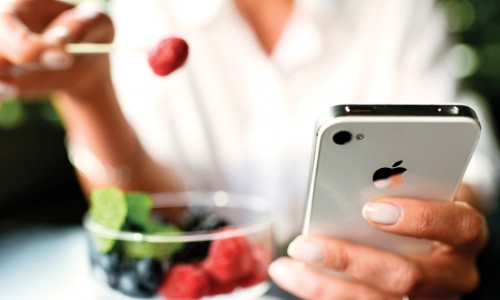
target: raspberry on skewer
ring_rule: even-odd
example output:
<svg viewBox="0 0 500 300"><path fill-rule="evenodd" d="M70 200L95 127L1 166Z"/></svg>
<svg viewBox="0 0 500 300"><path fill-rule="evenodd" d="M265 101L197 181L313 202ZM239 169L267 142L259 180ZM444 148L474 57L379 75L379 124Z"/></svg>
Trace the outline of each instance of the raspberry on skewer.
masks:
<svg viewBox="0 0 500 300"><path fill-rule="evenodd" d="M105 54L121 52L148 52L148 63L154 73L160 76L165 76L180 68L185 62L188 56L189 50L188 45L184 39L177 37L169 37L160 40L155 46L149 49L142 47L131 47L121 46L114 44L75 43L66 45L64 50L68 53L82 55Z"/></svg>
<svg viewBox="0 0 500 300"><path fill-rule="evenodd" d="M165 76L171 73L176 70L184 64L187 58L189 50L188 45L183 39L176 37L169 37L161 40L157 45L157 46L151 49L148 54L148 62L154 73L160 76Z"/></svg>

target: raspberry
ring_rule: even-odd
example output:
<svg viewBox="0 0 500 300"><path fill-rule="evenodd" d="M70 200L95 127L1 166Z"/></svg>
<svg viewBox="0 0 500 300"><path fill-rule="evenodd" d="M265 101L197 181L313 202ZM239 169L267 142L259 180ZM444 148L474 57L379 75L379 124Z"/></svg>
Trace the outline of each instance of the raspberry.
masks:
<svg viewBox="0 0 500 300"><path fill-rule="evenodd" d="M234 282L230 282L221 284L221 283L216 282L212 282L211 284L211 288L209 294L209 296L214 296L224 294L228 294L232 292L239 286L239 282L235 281Z"/></svg>
<svg viewBox="0 0 500 300"><path fill-rule="evenodd" d="M202 268L209 274L212 280L219 284L225 284L237 281L249 275L254 271L255 261L248 240L242 236L230 237L232 238L213 240L210 246L208 256L202 264ZM224 231L232 229L229 226L221 230Z"/></svg>
<svg viewBox="0 0 500 300"><path fill-rule="evenodd" d="M256 245L253 248L253 256L255 260L255 267L254 271L248 276L242 279L240 283L240 287L249 287L257 284L267 280L268 278L268 268L272 260L272 254L270 250L264 249L261 245Z"/></svg>
<svg viewBox="0 0 500 300"><path fill-rule="evenodd" d="M208 275L201 269L191 264L177 264L170 269L167 274L165 279L160 287L159 292L165 299L198 299L210 293L210 281Z"/></svg>
<svg viewBox="0 0 500 300"><path fill-rule="evenodd" d="M188 54L188 45L183 39L175 37L172 37L163 39L153 48L149 51L148 56L148 62L154 73L160 76L164 76L171 73L180 67L184 64L187 58Z"/></svg>

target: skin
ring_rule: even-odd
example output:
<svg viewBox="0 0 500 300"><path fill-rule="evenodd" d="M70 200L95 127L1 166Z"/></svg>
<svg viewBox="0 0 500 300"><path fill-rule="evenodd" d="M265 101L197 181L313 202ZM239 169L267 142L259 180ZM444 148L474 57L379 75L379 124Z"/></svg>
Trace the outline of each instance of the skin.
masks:
<svg viewBox="0 0 500 300"><path fill-rule="evenodd" d="M279 39L288 19L293 11L293 2L290 0L235 0L234 3L240 13L255 33L257 39L265 53L271 55Z"/></svg>
<svg viewBox="0 0 500 300"><path fill-rule="evenodd" d="M104 14L76 8L72 5L51 0L11 0L0 12L0 84L8 88L10 96L20 96L27 101L51 93L65 123L69 139L74 143L81 144L93 152L104 164L112 166L127 165L132 173L131 180L118 186L126 190L161 191L182 190L182 182L169 170L161 167L146 154L136 135L119 108L110 75L108 57L103 55L59 57L59 64L47 66L42 59L47 50L60 50L66 42L111 42L114 34L112 21ZM455 202L423 201L412 199L383 199L399 210L399 218L391 224L382 224L367 220L375 228L388 232L435 240L431 251L427 254L403 256L327 237L315 236L297 238L289 247L290 257L279 258L270 266L270 275L279 286L304 299L402 299L403 295L410 295L410 299L459 299L462 294L475 289L479 280L475 259L486 243L488 234L483 217L476 206L479 201L470 187L462 185ZM271 54L293 8L291 1L285 0L235 0L238 9L254 31L265 52ZM318 249L315 257L304 255L296 248L307 240ZM87 191L110 183L97 182L81 176L82 185ZM343 272L351 278L324 272L324 268ZM267 5L278 17L272 19L263 5ZM61 28L65 28L67 34L61 34Z"/></svg>
<svg viewBox="0 0 500 300"><path fill-rule="evenodd" d="M461 295L475 289L479 281L479 277L475 262L475 258L485 245L488 235L484 219L470 204L462 201L447 202L437 201L424 201L413 199L383 199L384 202L393 204L400 209L401 215L396 223L388 225L367 221L374 227L384 231L403 235L434 240L430 253L415 255L398 255L332 238L317 236L300 236L288 247L291 258L283 257L276 260L270 268L270 274L279 286L304 299L401 299L405 295L409 295L411 299L460 299ZM312 258L293 249L305 242L312 243L318 247L322 254ZM323 268L339 271L349 275L349 279L336 275L324 273Z"/></svg>
<svg viewBox="0 0 500 300"><path fill-rule="evenodd" d="M0 44L8 46L0 49L0 83L8 85L17 91L17 95L28 101L49 93L53 94L67 130L67 135L72 142L83 145L93 152L106 165L114 166L125 165L129 167L132 175L131 181L120 185L122 189L151 191L178 190L182 189L182 184L178 178L157 164L146 154L135 133L126 120L118 104L110 76L109 61L107 55L74 56L69 58L70 62L56 68L46 68L41 61L44 53L50 50L61 50L63 44L70 42L87 42L104 43L113 41L114 31L112 22L105 14L89 9L80 9L65 3L48 0L21 0L12 2L0 12ZM88 191L110 183L95 182L81 176L82 186ZM62 27L67 31L67 35L53 35L54 27L58 33Z"/></svg>

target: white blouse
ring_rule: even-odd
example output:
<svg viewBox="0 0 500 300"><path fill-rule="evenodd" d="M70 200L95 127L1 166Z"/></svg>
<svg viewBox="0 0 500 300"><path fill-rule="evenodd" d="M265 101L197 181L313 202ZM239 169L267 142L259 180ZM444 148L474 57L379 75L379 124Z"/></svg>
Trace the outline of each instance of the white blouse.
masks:
<svg viewBox="0 0 500 300"><path fill-rule="evenodd" d="M306 197L314 123L319 111L338 103L429 103L458 101L456 82L450 70L445 18L432 0L310 0L296 1L296 8L271 56L264 53L249 26L238 13L231 0L141 0L121 0L113 2L111 10L116 26L116 43L152 46L164 36L178 35L186 39L190 46L189 58L184 68L166 77L155 76L149 68L145 53L123 53L112 56L113 76L123 110L147 149L158 162L176 169L185 179L189 190L215 189L266 196L274 207L278 220L277 236L282 242L298 232ZM477 154L466 175L466 180L488 186L494 186L494 164L490 156Z"/></svg>

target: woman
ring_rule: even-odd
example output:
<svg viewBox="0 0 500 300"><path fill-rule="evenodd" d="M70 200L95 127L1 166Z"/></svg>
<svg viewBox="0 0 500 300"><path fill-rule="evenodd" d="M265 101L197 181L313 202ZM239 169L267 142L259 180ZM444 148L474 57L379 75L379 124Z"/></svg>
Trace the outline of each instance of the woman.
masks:
<svg viewBox="0 0 500 300"><path fill-rule="evenodd" d="M32 98L52 91L67 128L69 149L73 153L83 186L88 190L112 184L127 189L158 191L186 189L218 189L263 195L272 200L283 222L278 222L278 241L284 245L297 234L299 222L291 226L290 220L300 220L307 181L312 125L319 109L341 102L430 102L453 101L457 97L455 83L448 73L442 55L447 48L443 19L432 1L315 1L265 0L205 1L115 2L112 8L116 24L117 44L131 40L143 46L165 35L182 35L190 45L190 57L185 68L165 78L154 77L141 55L116 54L112 59L112 77L108 56L71 56L61 49L68 42L111 42L115 34L110 18L85 3L78 6L52 0L12 1L5 2L0 18L0 96ZM277 284L301 298L314 299L400 299L406 295L413 299L455 299L476 287L479 279L474 260L486 243L487 235L484 219L476 208L485 204L483 192L494 179L493 174L476 172L485 156L476 156L455 201L450 203L412 199L386 199L398 212L396 219L381 206L366 215L368 223L380 230L435 240L431 253L418 256L402 256L326 237L297 237L288 247L289 258L278 258L268 271ZM346 273L352 280L322 272L321 267Z"/></svg>

